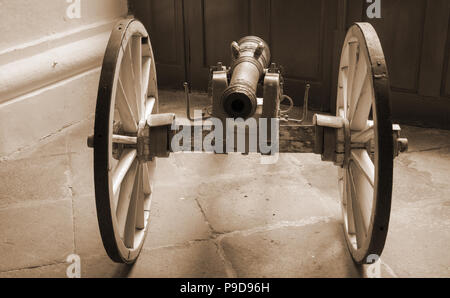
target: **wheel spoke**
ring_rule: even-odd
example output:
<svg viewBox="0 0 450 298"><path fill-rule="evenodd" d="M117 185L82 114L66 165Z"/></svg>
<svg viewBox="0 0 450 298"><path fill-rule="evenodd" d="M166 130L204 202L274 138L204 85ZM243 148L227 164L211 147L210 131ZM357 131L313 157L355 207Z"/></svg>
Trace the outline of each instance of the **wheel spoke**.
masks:
<svg viewBox="0 0 450 298"><path fill-rule="evenodd" d="M356 133L352 134L351 138L351 142L354 143L360 144L364 144L368 142L374 138L374 130L373 121L368 121L367 126L363 131Z"/></svg>
<svg viewBox="0 0 450 298"><path fill-rule="evenodd" d="M113 192L115 194L117 194L119 188L123 181L125 176L130 169L137 155L137 151L134 149L126 149L122 154L122 155L118 164L116 167L112 176Z"/></svg>
<svg viewBox="0 0 450 298"><path fill-rule="evenodd" d="M339 95L341 99L341 101L339 104L340 106L343 110L345 119L347 117L347 113L348 99L347 100L348 90L347 86L348 82L348 67L344 67L346 68L341 69L341 73L342 81L340 87L339 85L339 90L340 94Z"/></svg>
<svg viewBox="0 0 450 298"><path fill-rule="evenodd" d="M369 79L367 65L365 57L361 50L360 54L354 77L351 94L349 96L349 102L350 106L349 119L353 119L356 108L361 95L362 89L366 81Z"/></svg>
<svg viewBox="0 0 450 298"><path fill-rule="evenodd" d="M374 180L375 172L374 165L371 160L369 155L366 150L362 149L355 149L351 151L351 156L354 163L373 188L374 184Z"/></svg>
<svg viewBox="0 0 450 298"><path fill-rule="evenodd" d="M337 107L346 110L346 106L345 105L346 101L347 83L348 65L348 61L345 62L346 57L347 59L348 60L348 46L343 49L341 65L339 78L338 85Z"/></svg>
<svg viewBox="0 0 450 298"><path fill-rule="evenodd" d="M133 133L137 132L137 119L134 114L130 105L130 102L128 98L124 89L123 84L119 76L118 83L118 87L116 99L116 103L119 111L121 122L123 125L123 129L128 133Z"/></svg>
<svg viewBox="0 0 450 298"><path fill-rule="evenodd" d="M143 57L143 67L142 76L143 96L145 99L149 96L148 92L150 75L152 60L150 57Z"/></svg>
<svg viewBox="0 0 450 298"><path fill-rule="evenodd" d="M154 167L155 161L144 164L143 177L144 175L143 182L143 191L145 195L149 195L152 194L152 183Z"/></svg>
<svg viewBox="0 0 450 298"><path fill-rule="evenodd" d="M123 87L129 101L128 102L135 118L137 123L139 119L139 113L137 103L137 96L135 86L134 65L132 56L131 41L124 50L123 60L121 65L120 78L123 84Z"/></svg>
<svg viewBox="0 0 450 298"><path fill-rule="evenodd" d="M156 104L156 99L152 97L148 97L146 101L146 105L144 119L149 119L150 115L152 114Z"/></svg>
<svg viewBox="0 0 450 298"><path fill-rule="evenodd" d="M351 198L351 209L354 220L354 225L356 236L357 247L359 248L363 246L367 236L367 226L365 222L361 211L361 207L359 203L359 199L355 184L354 176L351 169L349 167L348 179L349 177L349 194Z"/></svg>
<svg viewBox="0 0 450 298"><path fill-rule="evenodd" d="M343 192L346 211L347 217L347 223L348 233L354 235L355 233L355 224L354 220L352 202L350 186L350 181L348 169L343 170L344 173L343 178Z"/></svg>
<svg viewBox="0 0 450 298"><path fill-rule="evenodd" d="M352 116L349 118L350 122L350 126L351 130L358 131L365 129L367 124L368 119L372 106L373 98L373 94L371 80L370 76L366 76L366 79L363 86L362 91L360 95L358 100L355 101Z"/></svg>
<svg viewBox="0 0 450 298"><path fill-rule="evenodd" d="M347 94L347 98L349 102L350 102L352 90L353 90L353 85L355 77L355 73L357 60L357 55L359 43L356 41L350 41L348 47L349 48L348 53L348 75Z"/></svg>
<svg viewBox="0 0 450 298"><path fill-rule="evenodd" d="M119 230L122 234L125 228L125 223L127 216L130 203L130 197L132 193L135 180L136 180L138 164L137 160L135 160L132 165L132 166L126 175L123 181L122 185L120 189L120 193L116 209L116 214Z"/></svg>
<svg viewBox="0 0 450 298"><path fill-rule="evenodd" d="M142 87L142 79L141 81L142 75L142 38L139 36L133 36L132 41L132 55L134 79L134 84L136 93L137 107L139 118L141 121L144 117L145 102L144 101Z"/></svg>
<svg viewBox="0 0 450 298"><path fill-rule="evenodd" d="M358 207L360 211L366 227L370 225L374 194L374 189L367 179L367 178L363 173L361 169L353 159L350 164L349 168L352 174L353 181L356 191L357 199L358 203Z"/></svg>
<svg viewBox="0 0 450 298"><path fill-rule="evenodd" d="M142 167L138 166L138 170L134 182L128 210L126 220L124 234L124 243L127 248L134 248L134 241L136 232L137 216L137 207L142 186Z"/></svg>
<svg viewBox="0 0 450 298"><path fill-rule="evenodd" d="M140 177L139 187L138 192L136 216L136 228L141 230L145 228L145 209L144 205L145 201L145 197L143 184L145 183L145 179L144 170L146 170L147 169L143 166L145 165L140 165L140 169L139 170L141 174Z"/></svg>

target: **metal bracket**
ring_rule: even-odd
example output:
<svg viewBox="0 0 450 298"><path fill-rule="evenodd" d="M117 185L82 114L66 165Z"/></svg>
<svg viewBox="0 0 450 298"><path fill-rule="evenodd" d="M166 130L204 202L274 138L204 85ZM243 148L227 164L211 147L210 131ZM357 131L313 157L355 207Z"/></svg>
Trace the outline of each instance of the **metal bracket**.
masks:
<svg viewBox="0 0 450 298"><path fill-rule="evenodd" d="M404 153L408 151L409 143L408 145L408 140L405 138L400 138L401 127L399 125L395 124L393 126L394 150L394 157L398 157L400 153Z"/></svg>
<svg viewBox="0 0 450 298"><path fill-rule="evenodd" d="M322 161L332 161L338 166L342 166L348 162L350 152L352 148L358 148L366 146L369 152L373 152L373 148L368 148L374 145L367 141L372 137L366 134L363 134L352 136L350 130L348 121L341 117L327 115L315 114L313 119L313 123L316 128L316 143L315 154L322 154ZM395 123L392 128L394 143L394 158L399 156L400 153L408 152L408 140L405 138L400 138L401 127Z"/></svg>
<svg viewBox="0 0 450 298"><path fill-rule="evenodd" d="M304 98L303 110L303 114L301 119L297 119L289 118L288 114L290 110L294 107L294 102L292 98L287 95L283 95L281 101L281 103L284 99L288 99L290 102L290 107L288 110L284 111L280 111L280 113L282 117L284 116L283 120L287 122L294 122L298 124L302 124L303 123L307 120L309 105L309 98L310 84L306 84Z"/></svg>
<svg viewBox="0 0 450 298"><path fill-rule="evenodd" d="M170 153L170 144L172 137L172 126L175 122L175 114L171 113L165 114L156 114L152 115L144 122L140 122L137 138L137 154L139 161L144 162L151 161L154 157L165 158L169 157Z"/></svg>
<svg viewBox="0 0 450 298"><path fill-rule="evenodd" d="M206 108L203 109L201 118L196 119L191 116L190 100L189 85L186 81L183 85L184 87L185 94L186 112L187 119L191 121L199 121L204 120L210 118L206 115L208 114L208 109Z"/></svg>
<svg viewBox="0 0 450 298"><path fill-rule="evenodd" d="M228 71L224 70L219 71L214 71L212 77L212 104L213 102L212 114L213 116L222 120L227 118L220 104L221 103L221 99L223 92L227 89L228 85Z"/></svg>
<svg viewBox="0 0 450 298"><path fill-rule="evenodd" d="M281 74L277 73L267 72L264 78L264 86L263 97L264 95L263 104L263 108L261 117L269 119L272 118L278 118L279 116L280 94L281 94L280 81L280 75Z"/></svg>

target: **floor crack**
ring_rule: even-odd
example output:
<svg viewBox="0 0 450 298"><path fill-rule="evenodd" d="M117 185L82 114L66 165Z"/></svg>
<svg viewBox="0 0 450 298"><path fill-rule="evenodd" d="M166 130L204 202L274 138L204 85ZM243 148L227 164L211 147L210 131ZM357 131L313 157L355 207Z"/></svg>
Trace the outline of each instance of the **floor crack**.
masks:
<svg viewBox="0 0 450 298"><path fill-rule="evenodd" d="M282 221L267 225L255 227L250 229L243 230L239 230L231 232L219 234L216 234L218 240L222 240L224 238L236 236L250 236L254 234L264 232L276 230L284 228L297 227L302 227L315 224L322 223L327 223L333 220L333 217L329 216L324 216L316 217L315 216L307 218L296 221Z"/></svg>
<svg viewBox="0 0 450 298"><path fill-rule="evenodd" d="M410 151L405 152L407 153L418 153L425 152L436 151L444 149L450 148L450 145L448 145L444 146L436 147L425 149Z"/></svg>
<svg viewBox="0 0 450 298"><path fill-rule="evenodd" d="M25 270L30 270L42 268L54 266L63 264L67 264L67 262L54 262L56 263L52 263L40 265L31 266L15 269L3 271L0 271L1 274L5 274L10 273L17 272Z"/></svg>
<svg viewBox="0 0 450 298"><path fill-rule="evenodd" d="M73 178L72 157L72 156L69 152L71 151L70 150L68 142L67 137L65 137L65 143L67 160L68 164L66 173L66 183L71 201L72 215L72 222L73 244L73 252L75 253L77 252L75 224L75 208L74 199Z"/></svg>
<svg viewBox="0 0 450 298"><path fill-rule="evenodd" d="M208 238L202 239L196 239L181 243L142 249L145 251L150 251L162 249L172 249L189 247L200 242L207 242L211 241L216 247L218 255L224 266L228 278L237 278L238 276L231 261L227 257L222 245L223 239L235 236L242 236L244 237L263 232L292 227L302 227L322 223L328 223L334 219L331 217L312 217L296 221L283 221L272 224L257 227L245 230L241 230L223 233L215 231L211 225L207 220L204 211L198 201L196 201L201 211L205 218L205 222L207 223L211 230L212 235Z"/></svg>
<svg viewBox="0 0 450 298"><path fill-rule="evenodd" d="M217 249L217 253L218 253L220 259L221 259L225 269L226 274L228 278L237 278L238 276L234 268L232 263L226 256L226 254L221 243L221 240L223 239L217 239L213 241L213 242Z"/></svg>
<svg viewBox="0 0 450 298"><path fill-rule="evenodd" d="M211 239L215 238L214 237L214 235L218 234L215 230L214 228L208 220L208 219L205 212L198 199L199 198L195 198L195 201L200 211L201 212L205 222L207 225L209 229L211 234L212 234Z"/></svg>
<svg viewBox="0 0 450 298"><path fill-rule="evenodd" d="M398 276L394 271L388 264L381 260L380 259L382 266L383 264L385 268L388 273L395 278L398 278Z"/></svg>
<svg viewBox="0 0 450 298"><path fill-rule="evenodd" d="M5 162L11 160L12 160L23 152L25 152L30 149L40 145L42 143L52 138L62 134L66 131L84 122L92 119L92 115L87 118L83 119L82 120L73 122L65 125L56 131L53 132L45 136L44 136L33 142L28 145L26 145L17 149L13 152L7 154L7 155L0 157L0 162Z"/></svg>

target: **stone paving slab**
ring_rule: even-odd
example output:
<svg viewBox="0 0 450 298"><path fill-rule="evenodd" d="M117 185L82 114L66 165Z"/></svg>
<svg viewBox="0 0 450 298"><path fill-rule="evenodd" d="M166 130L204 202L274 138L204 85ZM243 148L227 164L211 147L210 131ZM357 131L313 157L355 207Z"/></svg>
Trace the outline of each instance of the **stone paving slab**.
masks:
<svg viewBox="0 0 450 298"><path fill-rule="evenodd" d="M72 189L72 194L75 196L79 196L94 195L95 191L94 187L93 158L93 152L83 152L81 153L75 153L70 155L70 181Z"/></svg>
<svg viewBox="0 0 450 298"><path fill-rule="evenodd" d="M74 196L74 226L75 248L75 252L83 258L89 256L102 255L106 255L102 242L98 226L95 202L95 195L87 195L85 196Z"/></svg>
<svg viewBox="0 0 450 298"><path fill-rule="evenodd" d="M144 248L150 248L174 245L180 244L195 240L209 239L212 234L194 198L185 196L182 185L176 187L160 186L155 188L150 217L150 224L148 233Z"/></svg>
<svg viewBox="0 0 450 298"><path fill-rule="evenodd" d="M0 162L0 208L12 207L15 205L24 205L38 201L59 200L67 198L71 196L68 180L69 171L68 170L68 160L66 155L57 155L53 156L37 157L32 157L24 159Z"/></svg>
<svg viewBox="0 0 450 298"><path fill-rule="evenodd" d="M71 200L62 200L54 202L41 202L30 205L26 207L0 209L0 272L52 264L65 261L66 257L74 252L74 242L72 210L72 204Z"/></svg>
<svg viewBox="0 0 450 298"><path fill-rule="evenodd" d="M119 264L112 262L106 254L86 257L81 258L81 278L123 278L128 277L131 266L123 264Z"/></svg>
<svg viewBox="0 0 450 298"><path fill-rule="evenodd" d="M390 227L385 250L382 257L400 277L450 277L450 185L449 180L450 158L450 148L445 147L442 149L409 153L400 157L396 162L394 177L393 202Z"/></svg>
<svg viewBox="0 0 450 298"><path fill-rule="evenodd" d="M217 246L211 241L198 241L187 245L171 247L163 249L145 250L142 253L139 260L129 272L129 277L146 277L151 278L156 277L161 278L165 277L176 278L222 278L227 277L225 265L219 255Z"/></svg>
<svg viewBox="0 0 450 298"><path fill-rule="evenodd" d="M314 218L299 222L285 223L274 229L270 227L266 230L263 229L254 233L240 235L236 234L231 237L223 237L222 244L226 257L230 260L237 277L244 278L255 278L280 277L284 278L301 277L361 277L358 269L353 262L347 250L345 242L342 236L342 227L340 222Z"/></svg>
<svg viewBox="0 0 450 298"><path fill-rule="evenodd" d="M243 155L175 154L168 159L159 161L149 234L142 255L134 267L112 263L106 255L99 234L93 194L93 171L92 150L86 147L86 137L94 132L92 118L61 131L5 159L0 164L0 277L64 277L68 264L64 262L68 255L74 253L81 255L83 277L259 277L308 277L321 276L358 277L363 275L364 269L352 263L345 246L341 225L339 202L336 183L336 169L332 164L320 162L320 157L310 154L281 154L278 163L271 165L260 165L260 155ZM450 165L450 132L403 126L403 135L410 139L410 152L396 159L393 202L390 229L383 257L382 277L450 277L450 254L448 250L450 239L450 189L448 176ZM176 109L182 117L182 93L161 91L161 96L174 101L163 105L161 111ZM204 98L194 96L194 101L204 102Z"/></svg>
<svg viewBox="0 0 450 298"><path fill-rule="evenodd" d="M290 185L284 181L280 184L275 177L271 176L253 177L255 176L243 176L239 177L217 180L213 183L206 182L199 185L197 196L200 204L208 222L217 233L226 233L238 230L244 230L281 221L294 221L314 216L328 216L329 214L321 202L320 197L304 184L296 185Z"/></svg>

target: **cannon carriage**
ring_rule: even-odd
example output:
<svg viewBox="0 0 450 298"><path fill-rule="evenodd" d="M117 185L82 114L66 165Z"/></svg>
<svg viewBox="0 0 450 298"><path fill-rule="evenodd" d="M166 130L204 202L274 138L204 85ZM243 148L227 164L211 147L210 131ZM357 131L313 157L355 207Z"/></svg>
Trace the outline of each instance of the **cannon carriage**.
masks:
<svg viewBox="0 0 450 298"><path fill-rule="evenodd" d="M179 125L174 113L158 114L158 91L155 62L149 35L143 25L136 19L123 19L114 27L106 50L100 79L96 111L94 135L88 138L88 145L94 149L94 173L97 214L102 239L106 251L112 260L123 263L134 263L138 256L147 235L157 158L168 158L172 152L187 151L211 151L220 155L231 151L243 153L259 152L265 156L275 156L279 153L319 153L324 161L333 162L339 169L338 182L344 225L344 236L353 259L358 263L370 263L368 256L382 253L388 231L393 182L393 160L398 154L407 150L407 140L400 138L400 127L392 123L388 72L381 44L373 27L367 23L357 23L350 28L344 42L339 69L336 104L336 115L314 114L313 124L304 124L304 119L292 119L280 107L280 102L291 97L284 94L282 73L279 67L271 61L270 49L263 39L250 35L231 44L232 64L228 67L219 63L211 69L210 89L211 107L191 118L188 84L186 84L186 111L190 124ZM309 86L306 87L304 114L306 116Z"/></svg>

